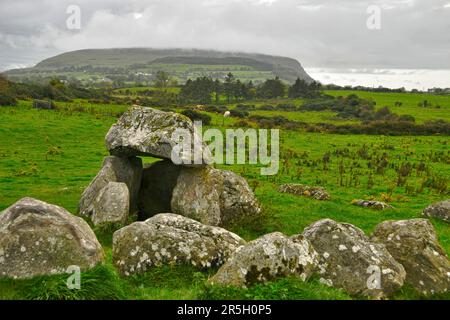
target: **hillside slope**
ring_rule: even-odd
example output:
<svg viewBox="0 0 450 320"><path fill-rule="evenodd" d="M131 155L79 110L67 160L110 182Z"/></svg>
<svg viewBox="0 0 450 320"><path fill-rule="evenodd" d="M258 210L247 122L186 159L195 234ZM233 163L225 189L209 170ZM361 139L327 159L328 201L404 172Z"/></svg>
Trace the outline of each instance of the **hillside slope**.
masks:
<svg viewBox="0 0 450 320"><path fill-rule="evenodd" d="M16 80L22 80L26 77L30 78L57 75L69 76L82 79L89 75L109 76L114 75L128 76L137 74L150 76L159 70L163 70L182 81L193 77L206 75L215 78L223 78L227 72L232 72L240 79L257 81L276 76L288 82L293 82L298 77L308 81L312 80L297 60L291 58L258 54L191 49L162 49L140 48L123 48L121 49L90 49L68 52L43 60L34 67L30 68L11 70L5 73L10 77Z"/></svg>

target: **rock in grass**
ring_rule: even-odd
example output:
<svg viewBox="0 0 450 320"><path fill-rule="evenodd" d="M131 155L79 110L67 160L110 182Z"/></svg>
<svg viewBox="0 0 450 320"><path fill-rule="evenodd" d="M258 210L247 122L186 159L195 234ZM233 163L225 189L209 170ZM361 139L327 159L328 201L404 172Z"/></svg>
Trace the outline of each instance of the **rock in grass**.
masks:
<svg viewBox="0 0 450 320"><path fill-rule="evenodd" d="M446 222L450 223L450 199L435 203L429 206L423 210L423 216L430 217L442 220Z"/></svg>
<svg viewBox="0 0 450 320"><path fill-rule="evenodd" d="M214 266L219 266L224 263L232 252L245 243L240 237L222 228L205 225L191 219L178 215L167 213L157 215L143 222L136 222L115 232L113 236L113 262L121 274L126 276L137 273L142 273L154 266L181 264L189 264L201 268L208 268Z"/></svg>
<svg viewBox="0 0 450 320"><path fill-rule="evenodd" d="M183 168L180 172L172 195L171 206L173 212L199 221L205 224L226 227L260 216L261 208L257 200L245 179L230 171L220 170L208 166L203 168Z"/></svg>
<svg viewBox="0 0 450 320"><path fill-rule="evenodd" d="M180 142L173 139L172 135L176 130L180 129L184 130L190 134L192 144L194 141L194 135L199 139L200 137L194 131L194 126L191 120L187 117L177 113L160 111L152 108L134 106L124 113L117 123L112 126L106 136L106 146L110 153L117 156L148 156L165 159L171 159L172 149ZM192 166L200 166L211 161L211 155L208 148L205 144L201 144L202 148L191 148L192 153L187 156L187 160L192 160ZM201 159L199 164L193 163L196 158ZM205 160L201 161L204 154Z"/></svg>
<svg viewBox="0 0 450 320"><path fill-rule="evenodd" d="M392 209L393 207L390 205L384 202L371 200L353 200L352 203L354 205L369 208L373 209L378 210Z"/></svg>
<svg viewBox="0 0 450 320"><path fill-rule="evenodd" d="M209 281L210 284L215 284L227 286L247 287L256 283L261 283L281 277L290 276L298 276L304 280L312 274L317 260L317 254L308 241L299 237L294 241L279 232L269 234L265 235L238 248L227 261Z"/></svg>
<svg viewBox="0 0 450 320"><path fill-rule="evenodd" d="M358 295L376 298L383 298L389 296L402 287L406 275L403 266L394 259L383 244L371 242L362 230L350 224L336 222L330 219L324 219L312 224L304 230L303 236L310 241L315 250L319 253L320 258L317 267L321 282L338 288L342 288L351 295Z"/></svg>
<svg viewBox="0 0 450 320"><path fill-rule="evenodd" d="M177 182L179 173L182 168L183 167L174 165L170 160L163 160L145 166L143 172L141 186L138 199L138 206L140 214L140 220L144 220L158 213L171 212L171 203L173 190Z"/></svg>
<svg viewBox="0 0 450 320"><path fill-rule="evenodd" d="M431 223L425 219L410 219L412 220L386 221L378 225L372 235L371 240L385 245L387 249L395 259L403 265L406 271L406 282L410 284L421 293L425 295L450 291L450 262L444 250L438 242L436 233Z"/></svg>
<svg viewBox="0 0 450 320"><path fill-rule="evenodd" d="M320 187L307 186L307 185L288 183L290 184L284 184L279 187L278 191L282 193L287 193L302 196L310 197L317 200L327 200L331 199L329 194L324 188Z"/></svg>
<svg viewBox="0 0 450 320"><path fill-rule="evenodd" d="M93 225L99 225L107 223L111 223L126 224L129 214L129 210L130 196L128 188L126 184L121 182L110 182L102 189L101 189L94 203L94 208L92 218Z"/></svg>
<svg viewBox="0 0 450 320"><path fill-rule="evenodd" d="M130 198L130 213L133 213L137 211L137 198L141 182L142 170L142 160L136 157L124 158L113 156L109 156L104 159L102 168L90 184L84 191L79 202L79 213L86 216L92 216L94 212L94 207L95 201L99 195L100 191L110 182L122 182L126 184L129 190Z"/></svg>
<svg viewBox="0 0 450 320"><path fill-rule="evenodd" d="M0 276L16 278L28 278L41 275L47 275L65 273L69 266L75 265L83 269L91 268L104 260L103 250L95 235L87 223L82 219L71 214L61 207L53 205L31 198L23 198L5 210L0 215Z"/></svg>

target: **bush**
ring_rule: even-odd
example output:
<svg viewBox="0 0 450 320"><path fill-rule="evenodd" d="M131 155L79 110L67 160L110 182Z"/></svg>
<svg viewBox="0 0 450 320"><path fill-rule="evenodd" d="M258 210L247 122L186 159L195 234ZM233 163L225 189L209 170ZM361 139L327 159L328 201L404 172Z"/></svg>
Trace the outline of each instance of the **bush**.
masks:
<svg viewBox="0 0 450 320"><path fill-rule="evenodd" d="M17 105L17 100L13 97L12 96L0 95L0 106L13 106Z"/></svg>
<svg viewBox="0 0 450 320"><path fill-rule="evenodd" d="M297 109L297 108L294 104L288 103L281 103L276 106L277 111L278 110L283 111L296 111Z"/></svg>
<svg viewBox="0 0 450 320"><path fill-rule="evenodd" d="M267 104L266 105L262 105L257 109L262 110L270 111L275 110L275 107L271 105Z"/></svg>
<svg viewBox="0 0 450 320"><path fill-rule="evenodd" d="M242 111L234 109L233 109L231 110L230 111L230 115L233 117L241 118L245 118L249 116L249 113L246 111Z"/></svg>
<svg viewBox="0 0 450 320"><path fill-rule="evenodd" d="M253 105L247 105L243 104L240 104L236 105L236 106L235 110L244 111L249 111L254 110L257 108Z"/></svg>
<svg viewBox="0 0 450 320"><path fill-rule="evenodd" d="M208 105L204 107L205 111L216 113L223 114L226 110L227 112L227 107L225 106L220 106Z"/></svg>
<svg viewBox="0 0 450 320"><path fill-rule="evenodd" d="M192 120L193 121L202 121L202 124L205 125L209 125L211 122L211 116L207 115L208 114L201 113L191 109L187 109L182 112L182 114L186 116Z"/></svg>

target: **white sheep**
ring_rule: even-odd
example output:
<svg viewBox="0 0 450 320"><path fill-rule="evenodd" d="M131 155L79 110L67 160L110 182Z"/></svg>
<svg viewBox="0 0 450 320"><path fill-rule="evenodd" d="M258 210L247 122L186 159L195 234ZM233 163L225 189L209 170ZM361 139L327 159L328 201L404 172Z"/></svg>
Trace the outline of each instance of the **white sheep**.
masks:
<svg viewBox="0 0 450 320"><path fill-rule="evenodd" d="M222 125L224 125L225 121L225 118L232 116L231 115L230 111L225 111L224 115L223 116L223 121Z"/></svg>

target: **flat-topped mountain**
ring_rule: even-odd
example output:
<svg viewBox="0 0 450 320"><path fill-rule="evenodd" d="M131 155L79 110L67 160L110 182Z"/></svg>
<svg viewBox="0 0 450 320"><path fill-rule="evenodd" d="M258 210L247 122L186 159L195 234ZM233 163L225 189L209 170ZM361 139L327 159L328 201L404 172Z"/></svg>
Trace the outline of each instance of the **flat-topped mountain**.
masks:
<svg viewBox="0 0 450 320"><path fill-rule="evenodd" d="M307 81L312 80L297 60L291 58L261 54L192 49L163 49L141 48L118 48L116 49L90 49L67 52L41 61L35 67L7 71L6 73L11 79L20 80L51 76L60 76L73 77L79 80L116 80L120 76L122 81L140 78L150 77L160 70L165 71L182 82L189 78L194 78L200 76L209 76L213 78L223 79L227 73L231 72L238 78L245 81L251 80L257 82L277 76L284 81L293 82L298 77Z"/></svg>

